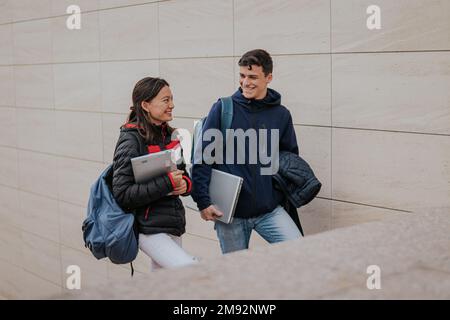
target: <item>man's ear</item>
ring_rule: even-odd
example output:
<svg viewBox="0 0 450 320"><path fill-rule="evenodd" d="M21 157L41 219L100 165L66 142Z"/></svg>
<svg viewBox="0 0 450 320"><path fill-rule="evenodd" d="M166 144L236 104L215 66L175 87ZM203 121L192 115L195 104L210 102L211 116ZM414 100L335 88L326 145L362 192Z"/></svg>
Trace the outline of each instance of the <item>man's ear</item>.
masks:
<svg viewBox="0 0 450 320"><path fill-rule="evenodd" d="M271 73L266 77L267 81L267 85L268 84L271 82L273 78L272 73Z"/></svg>

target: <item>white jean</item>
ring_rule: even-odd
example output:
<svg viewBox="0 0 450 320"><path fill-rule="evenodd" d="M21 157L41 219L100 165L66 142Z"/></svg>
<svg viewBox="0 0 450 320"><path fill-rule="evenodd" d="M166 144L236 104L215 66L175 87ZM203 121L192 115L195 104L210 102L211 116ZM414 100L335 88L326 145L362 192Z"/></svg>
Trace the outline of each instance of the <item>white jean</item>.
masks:
<svg viewBox="0 0 450 320"><path fill-rule="evenodd" d="M175 236L169 234L163 233L147 235L139 233L139 247L145 254L151 258L152 262L152 270L163 268L172 268L181 267L199 262L197 258L188 254L182 247L182 241L181 237Z"/></svg>

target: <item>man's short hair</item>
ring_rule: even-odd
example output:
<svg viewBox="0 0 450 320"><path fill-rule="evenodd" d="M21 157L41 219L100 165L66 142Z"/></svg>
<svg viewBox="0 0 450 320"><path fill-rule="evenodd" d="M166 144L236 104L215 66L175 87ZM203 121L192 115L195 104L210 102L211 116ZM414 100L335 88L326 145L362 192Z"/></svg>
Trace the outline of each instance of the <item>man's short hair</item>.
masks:
<svg viewBox="0 0 450 320"><path fill-rule="evenodd" d="M262 49L256 49L246 52L240 59L237 65L242 66L248 67L249 70L252 70L252 65L261 66L265 76L273 72L273 62L271 57L269 53Z"/></svg>

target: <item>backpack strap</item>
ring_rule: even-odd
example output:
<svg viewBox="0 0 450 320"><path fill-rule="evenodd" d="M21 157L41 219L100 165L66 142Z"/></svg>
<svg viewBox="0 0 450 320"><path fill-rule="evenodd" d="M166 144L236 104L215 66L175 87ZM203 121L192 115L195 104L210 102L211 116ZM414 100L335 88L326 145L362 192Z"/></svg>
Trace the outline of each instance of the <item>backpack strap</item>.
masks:
<svg viewBox="0 0 450 320"><path fill-rule="evenodd" d="M224 144L226 141L226 130L231 128L231 125L233 117L233 105L232 96L220 98L221 104L221 131L224 138ZM206 117L196 123L194 127L194 131L191 148L191 164L197 163L195 157L196 152L199 152L198 148L201 146L196 146L201 139L202 135L202 128L205 121Z"/></svg>
<svg viewBox="0 0 450 320"><path fill-rule="evenodd" d="M225 136L226 138L226 130L231 128L231 124L233 119L233 101L231 96L227 97L220 98L222 106L221 115L221 126L222 136L224 137L224 141L226 141Z"/></svg>
<svg viewBox="0 0 450 320"><path fill-rule="evenodd" d="M143 139L140 135L139 132L135 131L130 131L130 132L135 138L139 146L140 151L140 154L146 154L148 153L148 149L146 147L145 143L142 142L142 138Z"/></svg>
<svg viewBox="0 0 450 320"><path fill-rule="evenodd" d="M141 137L140 137L138 132L133 132L132 130L131 134L134 136L138 143L140 147L140 153L147 153L146 152L145 144L142 144ZM139 236L137 220L135 217L134 226L134 231L136 239L139 243ZM130 262L131 273L131 277L135 276L134 275L134 269L133 264L134 263ZM145 151L143 150L145 149Z"/></svg>
<svg viewBox="0 0 450 320"><path fill-rule="evenodd" d="M144 153L148 153L145 143L142 143L142 137L140 137L140 134L136 131L130 131L130 133L136 140L139 146L140 151L140 154ZM137 241L139 241L139 234L138 230L137 219L135 219L133 228L135 236ZM130 262L131 273L131 277L135 276L134 275L134 269L133 264L134 263Z"/></svg>

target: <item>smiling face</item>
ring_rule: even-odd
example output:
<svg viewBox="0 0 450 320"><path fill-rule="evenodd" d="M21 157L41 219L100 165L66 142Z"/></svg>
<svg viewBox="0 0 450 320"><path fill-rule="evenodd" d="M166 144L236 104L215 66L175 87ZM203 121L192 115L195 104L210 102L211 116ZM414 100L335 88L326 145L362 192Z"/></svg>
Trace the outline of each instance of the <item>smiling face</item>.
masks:
<svg viewBox="0 0 450 320"><path fill-rule="evenodd" d="M150 102L145 102L147 101L142 102L142 107L148 114L150 119L153 124L160 125L165 122L171 121L173 119L172 110L174 109L173 96L171 91L168 86L164 86L160 91Z"/></svg>
<svg viewBox="0 0 450 320"><path fill-rule="evenodd" d="M262 99L266 96L267 92L267 85L271 82L272 78L272 73L270 73L266 76L263 71L262 66L252 65L250 71L248 66L240 66L240 86L242 90L244 97L248 99Z"/></svg>

